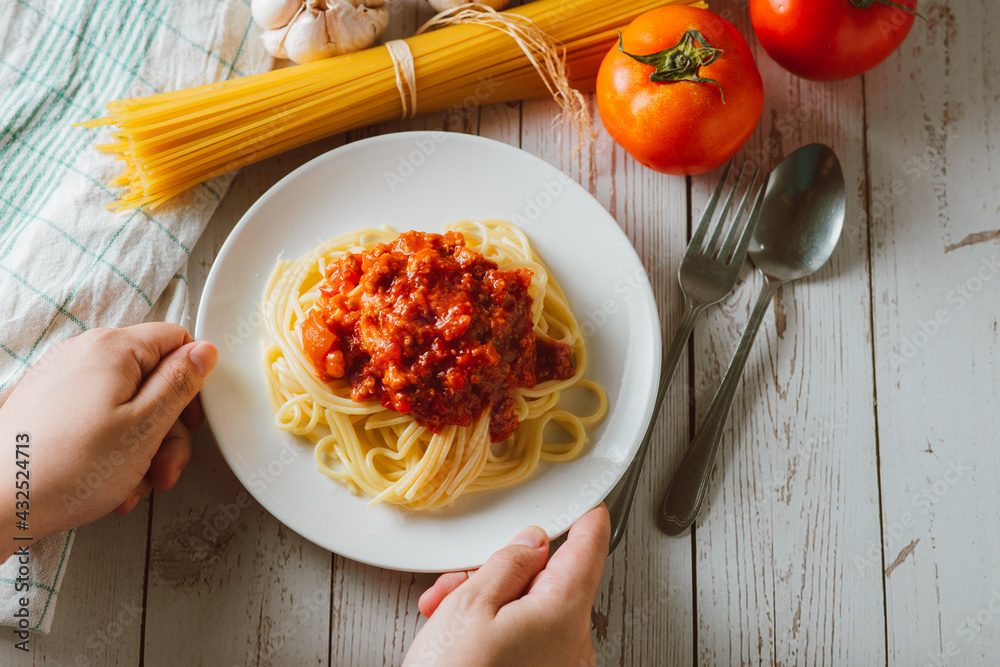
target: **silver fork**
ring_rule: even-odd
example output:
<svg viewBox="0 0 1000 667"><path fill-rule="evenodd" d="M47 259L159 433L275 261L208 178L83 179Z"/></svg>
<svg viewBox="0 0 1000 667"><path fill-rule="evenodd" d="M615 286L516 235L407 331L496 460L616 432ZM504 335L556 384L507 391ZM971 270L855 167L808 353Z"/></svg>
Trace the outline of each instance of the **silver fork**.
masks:
<svg viewBox="0 0 1000 667"><path fill-rule="evenodd" d="M679 282L685 298L685 313L669 350L663 360L654 410L636 455L625 474L606 499L611 518L612 529L609 555L615 551L623 536L653 430L668 386L697 319L706 308L724 299L734 288L747 255L749 245L759 214L767 179L765 178L757 197L752 195L760 170L755 171L735 212L724 241L719 244L738 189L746 170L746 164L738 173L720 214L716 219L715 212L733 165L730 161L711 198L698 226L694 232L679 270ZM740 226L750 200L754 200L753 207L740 233Z"/></svg>

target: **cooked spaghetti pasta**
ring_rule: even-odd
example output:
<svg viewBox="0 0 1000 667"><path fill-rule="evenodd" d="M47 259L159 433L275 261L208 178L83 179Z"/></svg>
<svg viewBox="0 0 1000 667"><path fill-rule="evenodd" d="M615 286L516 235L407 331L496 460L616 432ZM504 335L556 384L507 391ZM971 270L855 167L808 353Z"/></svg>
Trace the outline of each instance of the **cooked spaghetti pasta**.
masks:
<svg viewBox="0 0 1000 667"><path fill-rule="evenodd" d="M264 315L271 342L265 345L263 356L269 396L275 411L275 422L280 429L309 439L314 445L315 463L321 472L371 497L371 504L386 502L417 511L449 505L461 494L497 489L519 483L531 476L541 461L562 462L579 457L587 445L587 428L603 419L608 409L608 398L599 384L583 377L587 360L584 340L564 294L519 229L504 221L464 221L444 226L463 235L467 247L498 265L500 270L530 269L531 321L534 333L569 345L575 361L571 378L537 383L533 388L515 388L513 394L518 427L514 435L496 444L490 441L490 409L465 426L447 425L435 433L412 415L388 410L377 401L358 402L352 399L350 381L345 378L326 383L317 378L313 364L304 350L301 327L319 298L327 266L345 252L359 253L395 239L398 233L390 229L367 229L337 237L297 260L279 262L265 289ZM597 407L589 414L580 415L563 406L562 395L571 388L581 388L597 396ZM552 423L569 435L569 442L554 442Z"/></svg>
<svg viewBox="0 0 1000 667"><path fill-rule="evenodd" d="M117 209L153 208L202 181L327 136L409 115L546 96L553 84L539 75L536 59L527 57L518 41L492 25L461 24L441 28L404 40L411 54L415 88L402 95L392 52L384 46L311 63L180 91L108 102L108 116L79 124L86 127L113 125L111 142L97 147L124 162L124 172L111 184L128 188L119 201L109 206ZM592 90L601 61L615 41L616 31L646 11L668 4L706 6L699 0L632 0L623 3L604 0L539 0L501 14L522 18L563 46L571 84L583 90Z"/></svg>

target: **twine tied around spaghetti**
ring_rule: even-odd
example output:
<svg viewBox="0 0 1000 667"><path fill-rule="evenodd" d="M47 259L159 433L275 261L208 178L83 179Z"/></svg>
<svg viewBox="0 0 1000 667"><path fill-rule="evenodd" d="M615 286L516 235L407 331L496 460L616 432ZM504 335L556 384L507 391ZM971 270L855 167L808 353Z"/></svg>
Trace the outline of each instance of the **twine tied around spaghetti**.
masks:
<svg viewBox="0 0 1000 667"><path fill-rule="evenodd" d="M395 70L397 88L400 94L402 105L402 119L415 117L417 108L417 93L415 69L412 53L407 43L403 40L393 40L385 43Z"/></svg>
<svg viewBox="0 0 1000 667"><path fill-rule="evenodd" d="M541 77L546 87L562 110L556 121L565 119L579 132L580 140L577 151L595 138L591 115L584 96L570 84L566 66L566 51L563 44L549 35L530 19L521 15L499 12L489 6L476 3L469 3L451 8L434 16L417 31L418 35L435 28L461 24L480 25L498 30L510 36L515 41ZM411 118L417 114L417 90L414 60L408 45L404 40L394 40L386 43L396 74L396 82L402 104L402 119Z"/></svg>

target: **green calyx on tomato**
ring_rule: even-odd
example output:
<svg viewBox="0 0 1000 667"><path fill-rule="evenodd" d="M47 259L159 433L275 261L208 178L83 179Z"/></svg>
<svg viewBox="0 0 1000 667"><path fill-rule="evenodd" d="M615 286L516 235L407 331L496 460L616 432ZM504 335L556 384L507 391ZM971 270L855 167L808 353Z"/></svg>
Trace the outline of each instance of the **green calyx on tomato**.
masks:
<svg viewBox="0 0 1000 667"><path fill-rule="evenodd" d="M859 8L868 8L877 2L883 4L901 9L910 13L924 20L924 17L913 9L909 8L888 0L850 0L853 5Z"/></svg>
<svg viewBox="0 0 1000 667"><path fill-rule="evenodd" d="M650 81L657 83L667 83L683 81L714 84L718 87L725 105L725 96L719 81L698 76L700 68L716 61L724 52L711 46L698 30L690 29L685 32L679 42L674 46L654 54L644 55L635 55L624 51L622 34L619 30L619 51L640 63L653 66L655 70L650 76ZM695 40L704 46L698 48L695 44Z"/></svg>

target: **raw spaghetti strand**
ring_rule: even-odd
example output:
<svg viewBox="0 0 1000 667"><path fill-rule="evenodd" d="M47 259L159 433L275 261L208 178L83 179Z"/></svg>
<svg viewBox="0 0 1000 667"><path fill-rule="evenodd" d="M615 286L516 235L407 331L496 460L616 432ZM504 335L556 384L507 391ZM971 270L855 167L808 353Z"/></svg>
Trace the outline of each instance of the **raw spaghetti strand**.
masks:
<svg viewBox="0 0 1000 667"><path fill-rule="evenodd" d="M398 233L388 228L364 230L335 238L295 261L279 263L265 289L265 320L271 342L264 347L263 364L277 428L309 439L314 445L314 458L319 471L370 497L370 505L385 502L417 511L449 505L464 493L494 490L522 482L534 473L541 461L560 462L579 457L588 443L586 428L602 421L609 407L606 394L599 384L583 378L587 360L583 337L561 288L548 272L520 230L505 221L464 221L444 226L462 234L468 247L497 264L502 271L528 267L534 274L528 292L533 301L531 312L534 332L569 344L576 362L572 378L539 383L532 389L514 389L519 426L513 437L494 445L490 440L490 413L488 409L468 426L446 426L437 434L418 423L412 415L386 410L378 401L356 402L351 397L351 384L345 379L325 383L318 380L302 346L300 325L318 297L324 278L323 268L345 252L359 253L395 239ZM573 387L597 396L597 408L584 416L559 406L562 394ZM571 438L569 442L552 442L547 426L554 422Z"/></svg>

